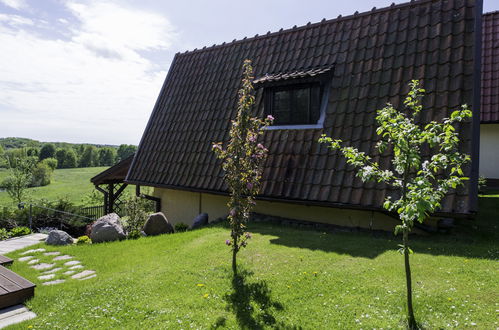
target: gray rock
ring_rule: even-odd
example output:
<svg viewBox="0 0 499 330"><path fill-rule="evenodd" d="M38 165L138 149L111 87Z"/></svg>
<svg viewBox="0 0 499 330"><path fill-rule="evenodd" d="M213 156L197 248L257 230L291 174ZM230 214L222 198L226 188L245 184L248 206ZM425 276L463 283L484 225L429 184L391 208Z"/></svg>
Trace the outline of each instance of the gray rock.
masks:
<svg viewBox="0 0 499 330"><path fill-rule="evenodd" d="M91 225L91 230L90 237L93 243L106 242L114 241L119 240L127 238L126 237L123 227L120 221L120 217L115 213L111 213L104 216L100 218Z"/></svg>
<svg viewBox="0 0 499 330"><path fill-rule="evenodd" d="M206 213L201 213L193 220L192 229L196 229L207 225L208 223L208 214Z"/></svg>
<svg viewBox="0 0 499 330"><path fill-rule="evenodd" d="M169 233L173 233L174 230L172 225L168 221L164 214L162 212L158 212L150 215L147 220L144 226L143 231L147 236L151 236Z"/></svg>
<svg viewBox="0 0 499 330"><path fill-rule="evenodd" d="M73 238L67 233L61 230L52 230L48 235L45 242L49 245L66 245L73 244Z"/></svg>

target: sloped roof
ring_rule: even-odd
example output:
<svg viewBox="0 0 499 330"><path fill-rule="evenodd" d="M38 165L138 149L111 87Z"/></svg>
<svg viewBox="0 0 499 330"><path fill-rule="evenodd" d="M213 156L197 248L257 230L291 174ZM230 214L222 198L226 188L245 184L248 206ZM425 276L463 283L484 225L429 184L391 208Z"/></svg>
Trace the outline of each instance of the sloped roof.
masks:
<svg viewBox="0 0 499 330"><path fill-rule="evenodd" d="M499 11L488 13L483 15L482 53L482 96L481 119L481 123L499 123Z"/></svg>
<svg viewBox="0 0 499 330"><path fill-rule="evenodd" d="M389 165L389 154L378 155L375 148L377 140L375 120L375 111L389 102L399 107L408 90L408 84L411 79L421 79L428 93L424 103L426 111L423 120L442 119L461 104L473 104L474 71L480 73L474 65L475 15L481 18L481 8L475 12L475 0L421 0L321 22L180 54L175 56L127 177L128 183L207 192L226 193L221 165L211 150L212 142L227 141L230 121L236 114L237 97L244 59L252 59L256 77L277 76L281 73L308 72L315 68L332 67L331 89L324 129L284 130L272 130L265 133L262 143L270 149L265 168L260 198L264 199L353 208L381 209L385 196L397 194L381 184L363 182L355 176L354 169L341 156L316 142L323 133L342 140L376 157L385 166ZM474 210L474 201L467 187L447 195L441 211L447 213L468 213ZM458 128L463 137L462 150L471 154L472 144L471 124L467 123ZM263 116L263 93L261 87L256 94L256 113Z"/></svg>
<svg viewBox="0 0 499 330"><path fill-rule="evenodd" d="M122 183L125 179L135 154L133 154L128 157L122 160L116 164L110 167L104 171L91 178L90 181L95 185L114 183Z"/></svg>

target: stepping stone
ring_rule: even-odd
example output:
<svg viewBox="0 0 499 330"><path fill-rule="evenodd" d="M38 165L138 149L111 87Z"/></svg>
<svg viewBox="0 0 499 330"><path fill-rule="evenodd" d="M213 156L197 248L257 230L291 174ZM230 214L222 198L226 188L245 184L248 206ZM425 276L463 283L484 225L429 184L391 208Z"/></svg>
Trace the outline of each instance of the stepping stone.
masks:
<svg viewBox="0 0 499 330"><path fill-rule="evenodd" d="M81 279L90 275L96 274L95 273L95 271L91 270L86 270L72 276L73 279Z"/></svg>
<svg viewBox="0 0 499 330"><path fill-rule="evenodd" d="M20 254L23 255L24 255L32 253L42 252L46 251L45 249L41 248L38 249L34 249L28 250Z"/></svg>
<svg viewBox="0 0 499 330"><path fill-rule="evenodd" d="M69 270L71 271L67 271L62 274L66 275L70 275L76 272L73 270Z"/></svg>
<svg viewBox="0 0 499 330"><path fill-rule="evenodd" d="M60 271L58 270L62 270L62 268L58 267L60 268L55 268L44 272L41 274L50 274Z"/></svg>
<svg viewBox="0 0 499 330"><path fill-rule="evenodd" d="M53 251L55 252L47 252L43 254L46 256L53 256L58 255L61 253L57 251Z"/></svg>
<svg viewBox="0 0 499 330"><path fill-rule="evenodd" d="M76 265L69 268L71 270L85 268L81 265Z"/></svg>
<svg viewBox="0 0 499 330"><path fill-rule="evenodd" d="M30 267L37 270L42 270L49 269L55 266L55 264L40 263L42 264L38 264Z"/></svg>
<svg viewBox="0 0 499 330"><path fill-rule="evenodd" d="M25 256L27 257L22 257L17 260L21 262L27 261L35 257L33 256Z"/></svg>
<svg viewBox="0 0 499 330"><path fill-rule="evenodd" d="M57 279L59 280L50 281L42 283L44 285L52 285L59 284L65 282L65 280L63 279Z"/></svg>
<svg viewBox="0 0 499 330"><path fill-rule="evenodd" d="M39 262L39 259L34 259L28 262L28 264L31 264L29 265L34 264L35 264Z"/></svg>
<svg viewBox="0 0 499 330"><path fill-rule="evenodd" d="M87 277L81 278L78 279L80 280L85 280L96 277L98 275L94 274L92 275Z"/></svg>
<svg viewBox="0 0 499 330"><path fill-rule="evenodd" d="M68 255L64 255L62 256L58 256L54 258L53 257L53 261L64 260L71 259L74 257L69 255Z"/></svg>
<svg viewBox="0 0 499 330"><path fill-rule="evenodd" d="M55 277L55 274L50 274L46 275L38 276L38 279L43 280L47 280L51 279Z"/></svg>
<svg viewBox="0 0 499 330"><path fill-rule="evenodd" d="M70 261L63 264L66 266L71 266L76 265L82 263L79 261L73 260L75 261Z"/></svg>

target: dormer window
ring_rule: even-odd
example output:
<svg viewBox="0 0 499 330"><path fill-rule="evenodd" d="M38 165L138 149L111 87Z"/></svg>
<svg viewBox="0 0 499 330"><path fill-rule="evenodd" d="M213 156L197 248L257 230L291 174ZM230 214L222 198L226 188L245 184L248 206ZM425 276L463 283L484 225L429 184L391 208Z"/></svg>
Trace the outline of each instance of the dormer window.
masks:
<svg viewBox="0 0 499 330"><path fill-rule="evenodd" d="M274 118L274 125L304 125L317 124L320 116L321 96L321 87L319 83L311 84L299 84L275 87L266 89L266 100L265 109L266 115L272 115Z"/></svg>
<svg viewBox="0 0 499 330"><path fill-rule="evenodd" d="M273 124L265 129L273 130L288 129L314 129L323 128L331 84L332 70L332 66L285 73L266 74L254 80L253 82L257 88L263 88L264 98L264 109L265 115L271 115L275 118Z"/></svg>

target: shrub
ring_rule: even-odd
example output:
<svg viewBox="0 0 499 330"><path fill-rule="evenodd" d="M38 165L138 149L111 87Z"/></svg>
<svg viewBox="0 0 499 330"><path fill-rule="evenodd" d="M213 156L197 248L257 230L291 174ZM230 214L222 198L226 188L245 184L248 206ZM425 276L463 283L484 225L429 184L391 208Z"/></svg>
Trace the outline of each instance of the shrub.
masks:
<svg viewBox="0 0 499 330"><path fill-rule="evenodd" d="M15 222L16 216L16 212L18 211L17 207L9 207L5 206L1 208L0 209L0 228L8 229L16 226L16 220Z"/></svg>
<svg viewBox="0 0 499 330"><path fill-rule="evenodd" d="M187 224L183 223L178 223L174 225L175 232L184 232L188 230L189 226Z"/></svg>
<svg viewBox="0 0 499 330"><path fill-rule="evenodd" d="M26 235L31 234L31 229L27 227L21 226L20 227L16 227L11 230L10 232L10 236L13 237L17 237Z"/></svg>
<svg viewBox="0 0 499 330"><path fill-rule="evenodd" d="M487 187L487 181L485 177L483 176L479 176L478 181L478 189L479 193L484 193Z"/></svg>
<svg viewBox="0 0 499 330"><path fill-rule="evenodd" d="M32 178L31 186L37 187L38 186L45 186L49 184L50 184L53 171L51 167L47 164L43 162L39 162L34 168L32 172L33 177Z"/></svg>
<svg viewBox="0 0 499 330"><path fill-rule="evenodd" d="M10 238L9 232L4 228L0 228L0 241L5 240L9 238Z"/></svg>
<svg viewBox="0 0 499 330"><path fill-rule="evenodd" d="M57 168L58 164L58 160L55 158L47 158L40 162L41 163L46 164L48 166L53 170L55 170Z"/></svg>
<svg viewBox="0 0 499 330"><path fill-rule="evenodd" d="M133 196L125 201L125 210L128 218L124 222L124 229L129 236L132 232L138 232L140 237L140 232L146 221L148 216L147 211L147 201L139 197Z"/></svg>
<svg viewBox="0 0 499 330"><path fill-rule="evenodd" d="M132 230L134 231L129 232L127 238L130 239L137 239L141 237L142 236L140 231L136 230Z"/></svg>
<svg viewBox="0 0 499 330"><path fill-rule="evenodd" d="M92 242L90 238L86 235L78 237L77 242L77 244L91 244Z"/></svg>
<svg viewBox="0 0 499 330"><path fill-rule="evenodd" d="M103 194L98 191L98 190L95 189L90 192L84 195L83 196L79 205L88 207L92 206L101 205L103 204Z"/></svg>

